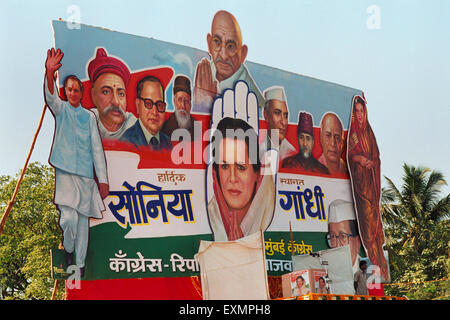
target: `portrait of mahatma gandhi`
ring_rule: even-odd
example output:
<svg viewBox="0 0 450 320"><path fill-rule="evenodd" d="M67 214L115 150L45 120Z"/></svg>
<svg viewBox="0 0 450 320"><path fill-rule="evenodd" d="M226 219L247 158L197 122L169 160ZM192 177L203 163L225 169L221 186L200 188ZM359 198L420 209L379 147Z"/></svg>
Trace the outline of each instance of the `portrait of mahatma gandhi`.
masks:
<svg viewBox="0 0 450 320"><path fill-rule="evenodd" d="M244 64L248 51L247 45L243 44L243 39L240 27L235 17L227 11L221 10L216 13L213 18L210 32L206 37L208 50L211 60L204 58L197 64L194 87L194 105L197 106L198 111L209 111L213 100L218 94L222 94L225 89L233 88L235 83L240 80L246 82L250 89L257 95L258 103L260 107L264 107L264 100L261 93Z"/></svg>

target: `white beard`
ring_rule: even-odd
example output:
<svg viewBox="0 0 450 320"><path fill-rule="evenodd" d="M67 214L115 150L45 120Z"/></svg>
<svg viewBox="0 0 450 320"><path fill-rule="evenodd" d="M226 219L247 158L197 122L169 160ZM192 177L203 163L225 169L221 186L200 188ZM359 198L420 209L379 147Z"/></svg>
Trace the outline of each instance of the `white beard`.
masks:
<svg viewBox="0 0 450 320"><path fill-rule="evenodd" d="M175 116L177 123L180 128L186 129L190 129L190 114L185 111L180 109L176 109L175 112Z"/></svg>
<svg viewBox="0 0 450 320"><path fill-rule="evenodd" d="M307 150L301 150L301 152L303 156L305 159L309 159L310 158L312 154L312 150L311 150L305 149Z"/></svg>

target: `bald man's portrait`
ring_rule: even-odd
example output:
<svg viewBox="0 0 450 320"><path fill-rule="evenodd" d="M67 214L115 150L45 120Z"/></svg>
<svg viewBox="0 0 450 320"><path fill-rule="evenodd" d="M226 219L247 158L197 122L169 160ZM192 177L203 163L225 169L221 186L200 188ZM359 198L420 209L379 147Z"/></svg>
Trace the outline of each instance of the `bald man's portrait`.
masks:
<svg viewBox="0 0 450 320"><path fill-rule="evenodd" d="M320 134L320 140L322 148L322 154L318 159L321 164L328 168L330 174L343 173L348 172L346 163L341 156L343 152L344 144L344 134L342 122L336 114L328 111L322 118L320 126L321 129Z"/></svg>
<svg viewBox="0 0 450 320"><path fill-rule="evenodd" d="M209 53L211 60L204 58L198 63L195 74L194 93L194 111L209 112L213 101L216 96L222 94L225 89L233 89L235 83L239 80L246 81L250 91L255 93L257 97L259 107L264 107L264 99L259 89L250 75L248 70L244 64L248 51L248 47L243 43L243 39L240 27L236 19L231 13L222 10L217 12L214 16L211 27L211 31L207 35L206 39Z"/></svg>

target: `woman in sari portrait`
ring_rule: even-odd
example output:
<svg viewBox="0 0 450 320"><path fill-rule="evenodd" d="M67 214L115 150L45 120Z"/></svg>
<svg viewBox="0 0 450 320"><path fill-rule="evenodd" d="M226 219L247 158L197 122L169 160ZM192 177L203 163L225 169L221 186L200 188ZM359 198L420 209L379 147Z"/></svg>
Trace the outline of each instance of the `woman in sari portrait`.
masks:
<svg viewBox="0 0 450 320"><path fill-rule="evenodd" d="M387 282L389 277L387 263L384 256L383 245L385 241L382 224L380 210L380 197L381 193L380 174L380 164L379 151L375 136L368 121L367 116L366 102L362 97L356 96L353 101L353 106L349 136L348 149L348 155L349 167L351 175L355 202L361 239L372 264L380 267L381 274Z"/></svg>

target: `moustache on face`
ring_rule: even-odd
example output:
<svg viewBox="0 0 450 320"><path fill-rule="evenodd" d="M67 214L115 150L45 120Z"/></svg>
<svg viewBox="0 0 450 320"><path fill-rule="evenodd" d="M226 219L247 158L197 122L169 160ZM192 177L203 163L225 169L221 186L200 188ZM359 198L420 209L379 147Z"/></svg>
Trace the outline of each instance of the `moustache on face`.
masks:
<svg viewBox="0 0 450 320"><path fill-rule="evenodd" d="M176 115L184 118L189 118L190 116L190 114L186 111L182 109L176 109L175 111Z"/></svg>
<svg viewBox="0 0 450 320"><path fill-rule="evenodd" d="M121 114L124 118L125 114L125 111L121 108L117 106L110 106L108 107L103 110L103 114L106 115L110 112L117 112L121 113Z"/></svg>
<svg viewBox="0 0 450 320"><path fill-rule="evenodd" d="M231 60L230 59L224 60L220 57L217 57L216 61L215 59L215 64L219 63L220 62L228 65L232 68L234 69L234 66Z"/></svg>

